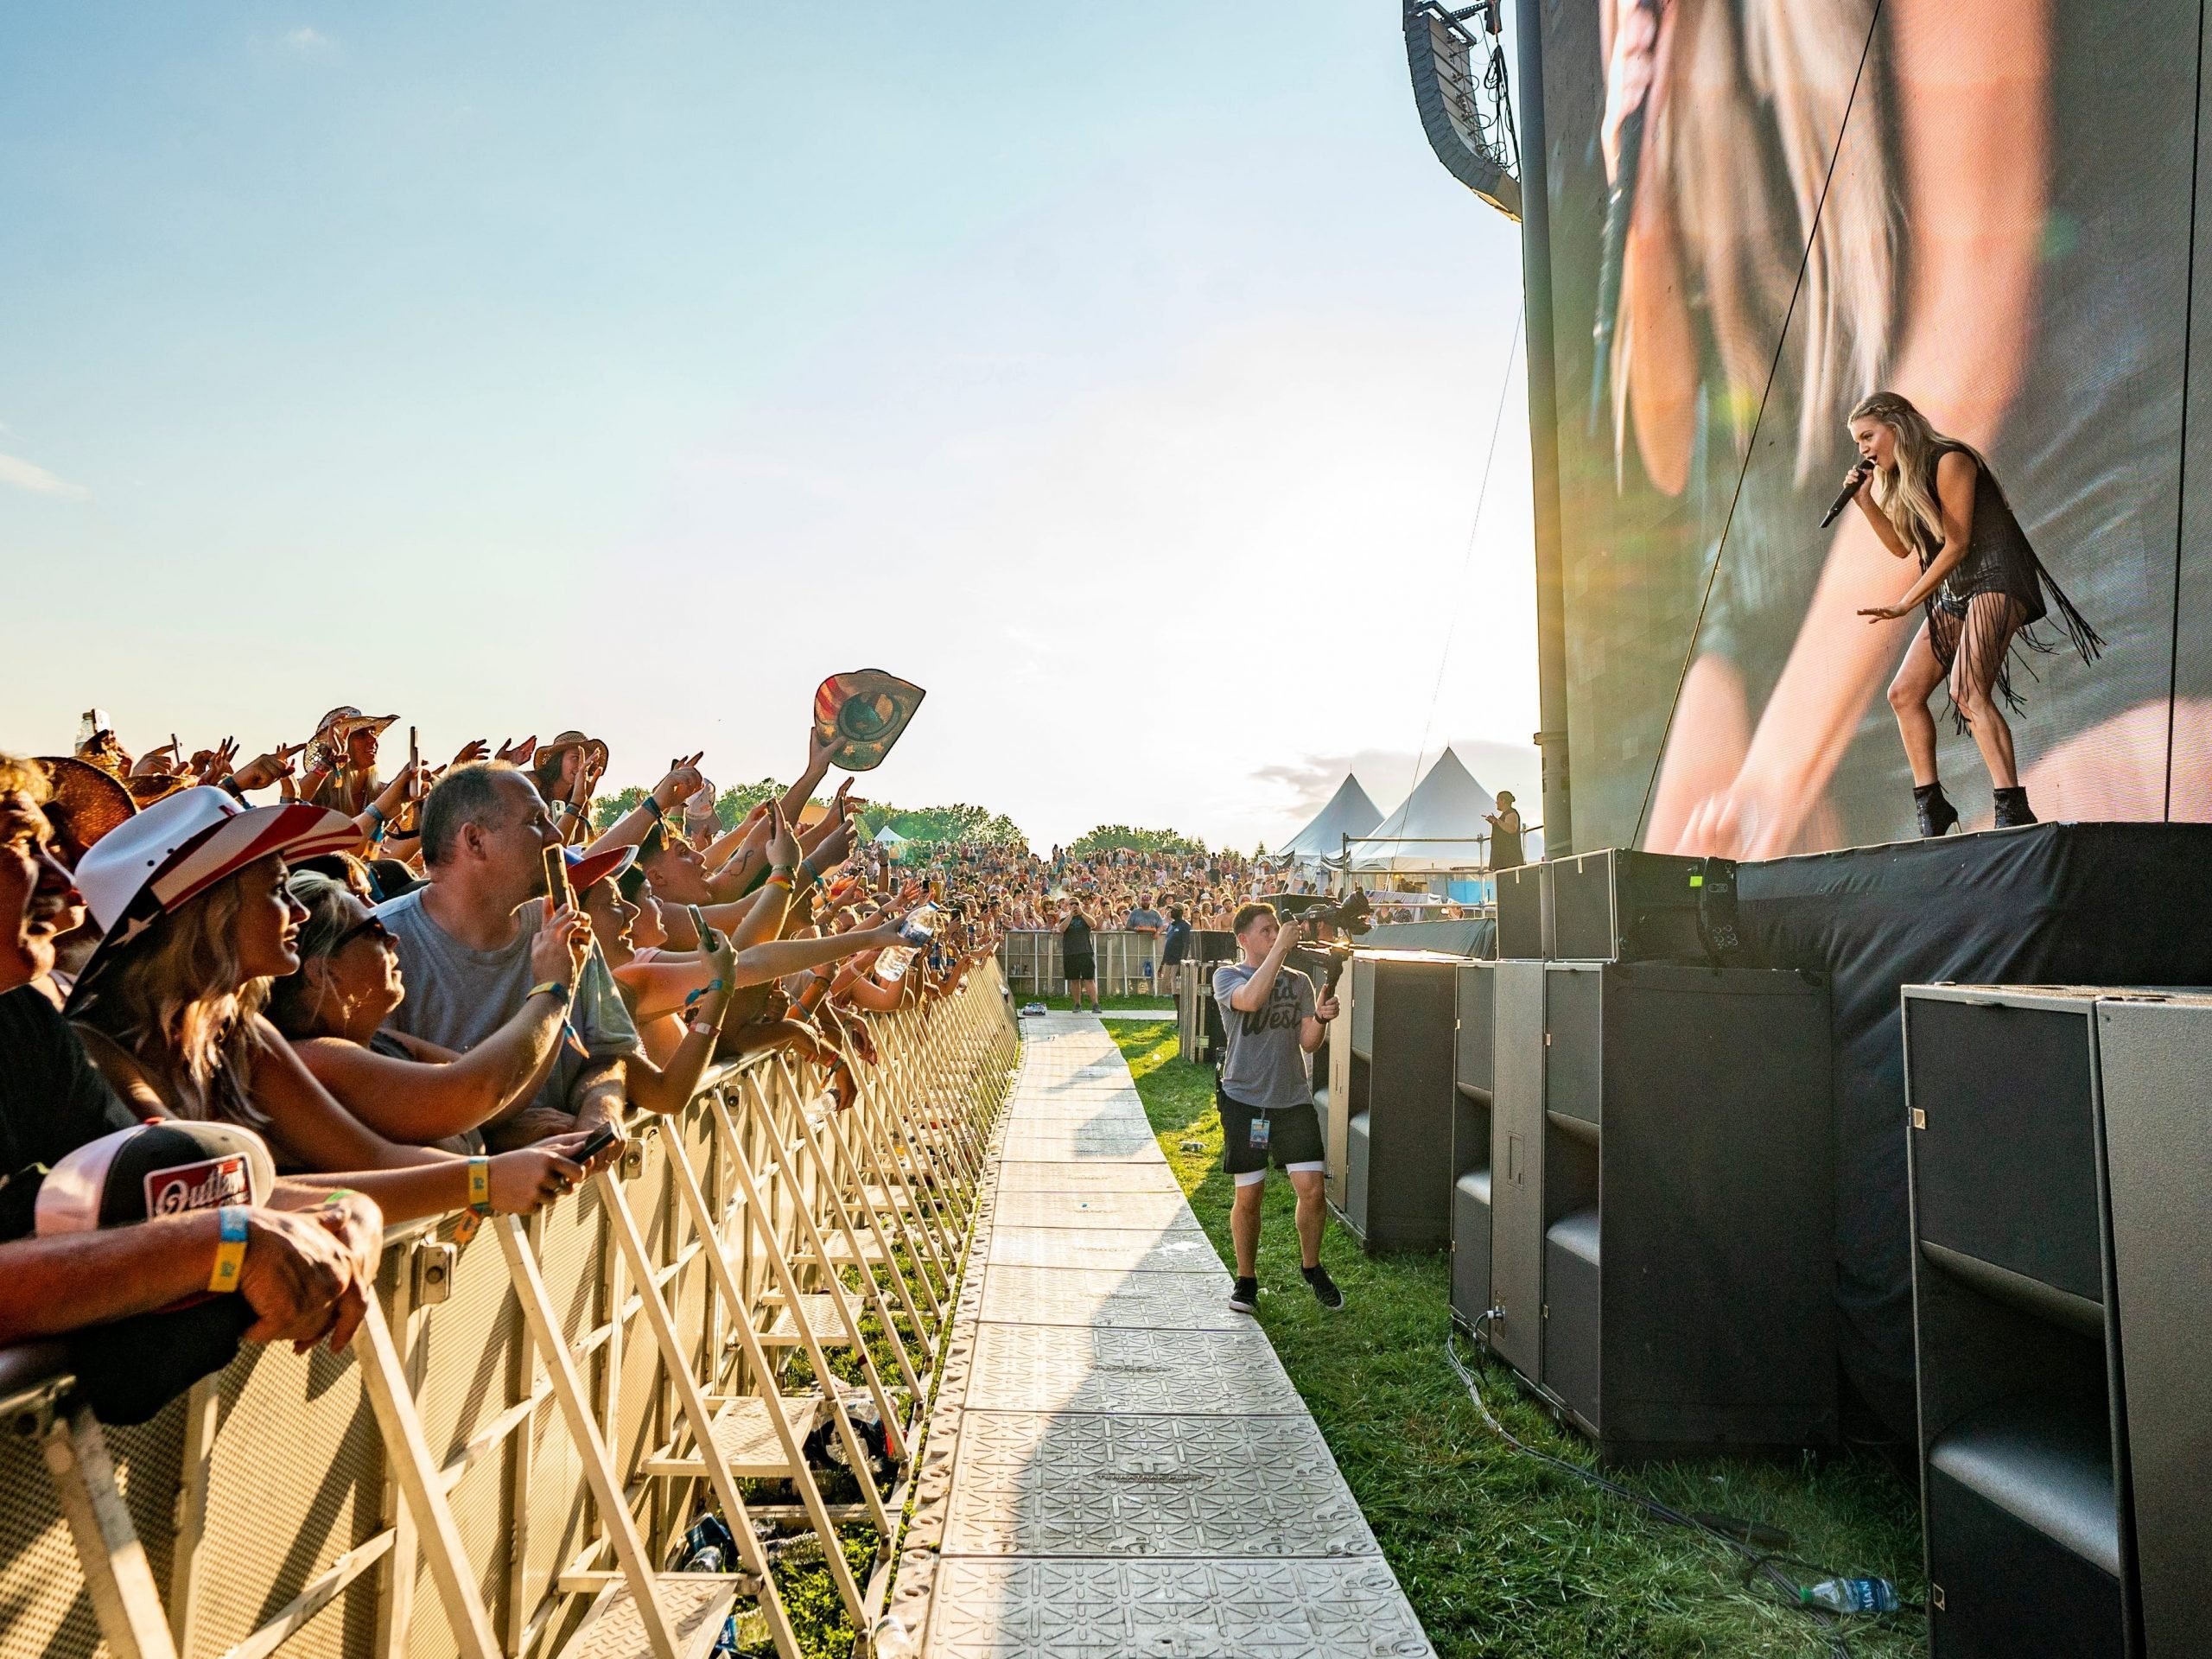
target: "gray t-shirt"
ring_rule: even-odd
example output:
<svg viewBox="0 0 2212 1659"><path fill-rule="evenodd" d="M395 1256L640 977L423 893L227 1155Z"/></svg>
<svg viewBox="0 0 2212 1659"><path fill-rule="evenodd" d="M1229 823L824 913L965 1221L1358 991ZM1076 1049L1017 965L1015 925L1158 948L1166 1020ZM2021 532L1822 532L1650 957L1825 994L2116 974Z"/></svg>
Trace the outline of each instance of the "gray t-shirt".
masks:
<svg viewBox="0 0 2212 1659"><path fill-rule="evenodd" d="M375 908L397 941L406 995L385 1027L458 1052L466 1052L505 1024L521 1006L531 984L531 946L542 918L542 906L534 899L519 908L518 937L499 950L481 951L465 947L438 926L421 904L427 887L414 890ZM593 1059L644 1054L639 1035L596 943L578 983L569 1021ZM564 1037L547 1081L531 1103L573 1112L571 1091L587 1061Z"/></svg>
<svg viewBox="0 0 2212 1659"><path fill-rule="evenodd" d="M1212 984L1227 1036L1227 1054L1220 1073L1223 1091L1243 1105L1278 1109L1311 1103L1312 1096L1306 1056L1299 1041L1302 1020L1314 1014L1316 1001L1313 982L1306 974L1286 965L1278 971L1265 1008L1248 1014L1233 1007L1230 997L1254 976L1256 969L1241 962L1218 968Z"/></svg>

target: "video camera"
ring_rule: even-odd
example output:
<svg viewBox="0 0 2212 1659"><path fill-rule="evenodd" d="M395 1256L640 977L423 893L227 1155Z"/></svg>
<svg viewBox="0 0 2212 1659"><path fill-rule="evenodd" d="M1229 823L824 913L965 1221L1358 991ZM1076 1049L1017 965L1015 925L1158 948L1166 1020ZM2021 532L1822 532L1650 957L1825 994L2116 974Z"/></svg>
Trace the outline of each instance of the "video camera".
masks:
<svg viewBox="0 0 2212 1659"><path fill-rule="evenodd" d="M1331 940L1308 939L1309 948L1325 953L1329 963L1320 995L1332 995L1353 954L1350 941L1370 931L1371 903L1363 890L1355 889L1340 901L1322 894L1279 894L1269 898L1281 918L1297 922L1310 930L1326 929L1339 937Z"/></svg>
<svg viewBox="0 0 2212 1659"><path fill-rule="evenodd" d="M1324 894L1276 894L1267 899L1281 919L1296 921L1310 930L1325 928L1347 938L1357 938L1370 931L1372 906L1365 891L1356 889L1339 902Z"/></svg>

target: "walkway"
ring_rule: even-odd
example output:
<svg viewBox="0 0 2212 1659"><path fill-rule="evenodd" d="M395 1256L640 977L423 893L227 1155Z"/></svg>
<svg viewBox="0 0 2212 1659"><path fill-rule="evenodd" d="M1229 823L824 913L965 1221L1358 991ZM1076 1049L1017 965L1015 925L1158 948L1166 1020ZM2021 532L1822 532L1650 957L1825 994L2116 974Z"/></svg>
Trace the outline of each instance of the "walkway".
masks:
<svg viewBox="0 0 2212 1659"><path fill-rule="evenodd" d="M1314 1423L1256 1323L1225 1306L1230 1281L1167 1168L1122 1055L1096 1016L1057 1014L1025 1020L1022 1065L1006 1116L929 1442L894 1610L910 1638L880 1644L934 1659L1334 1659L1432 1653Z"/></svg>

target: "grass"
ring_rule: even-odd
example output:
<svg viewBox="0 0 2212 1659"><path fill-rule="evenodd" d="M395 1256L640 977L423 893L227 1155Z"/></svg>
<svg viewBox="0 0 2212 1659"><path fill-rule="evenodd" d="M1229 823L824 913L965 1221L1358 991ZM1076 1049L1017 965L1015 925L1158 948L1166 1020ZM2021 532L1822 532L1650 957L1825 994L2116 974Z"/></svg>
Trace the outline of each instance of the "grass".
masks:
<svg viewBox="0 0 2212 1659"><path fill-rule="evenodd" d="M1442 1656L1535 1656L1548 1659L1783 1659L1832 1654L1827 1635L1770 1587L1745 1588L1738 1560L1699 1535L1656 1522L1631 1504L1515 1453L1485 1427L1446 1357L1448 1258L1440 1255L1367 1255L1340 1226L1328 1228L1322 1258L1348 1298L1342 1313L1325 1314L1300 1281L1288 1184L1271 1176L1264 1202L1259 1319L1313 1414L1431 1641ZM1917 1510L1911 1495L1878 1460L1808 1457L1789 1464L1715 1460L1643 1467L1615 1478L1678 1509L1722 1513L1786 1528L1805 1563L1784 1565L1802 1582L1835 1573L1890 1577L1912 1601L1923 1595ZM1108 1027L1130 1065L1155 1135L1218 1253L1230 1262L1230 1182L1219 1167L1221 1136L1210 1069L1180 1061L1172 1020ZM1588 1467L1587 1445L1554 1426L1501 1366L1475 1364L1491 1409L1523 1441ZM1842 1633L1857 1659L1897 1659L1924 1651L1921 1618L1853 1623Z"/></svg>
<svg viewBox="0 0 2212 1659"><path fill-rule="evenodd" d="M1126 995L1103 997L1103 1005L1108 1011L1158 1011L1172 1019L1175 1006L1173 997ZM1066 995L1042 997L1015 992L1014 1000L1018 1006L1025 1006L1032 1002L1040 1002L1049 1009L1063 1012L1072 1011L1072 1000Z"/></svg>

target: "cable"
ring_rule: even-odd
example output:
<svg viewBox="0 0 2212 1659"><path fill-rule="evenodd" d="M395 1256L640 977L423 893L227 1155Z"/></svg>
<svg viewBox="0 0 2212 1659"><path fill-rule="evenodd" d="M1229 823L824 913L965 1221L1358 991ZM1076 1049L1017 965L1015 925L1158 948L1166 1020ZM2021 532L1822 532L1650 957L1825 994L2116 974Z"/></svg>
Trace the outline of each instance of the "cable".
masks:
<svg viewBox="0 0 2212 1659"><path fill-rule="evenodd" d="M1516 308L1515 327L1501 383L1501 388L1473 517L1459 572L1453 587L1454 594L1463 594L1485 503L1513 371L1521 344L1526 305ZM1418 785L1427 744L1454 640L1459 607L1455 604L1451 617L1439 670L1416 754L1408 797Z"/></svg>
<svg viewBox="0 0 2212 1659"><path fill-rule="evenodd" d="M1447 1329L1445 1351L1484 1424L1510 1447L1538 1462L1576 1477L1661 1519L1709 1538L1746 1563L1748 1575L1764 1578L1783 1592L1789 1605L1807 1612L1827 1636L1832 1659L1852 1659L1835 1615L1826 1608L1802 1601L1800 1584L1774 1564L1776 1557L1760 1552L1696 1518L1579 1465L1534 1447L1515 1436L1490 1410L1475 1376L1456 1351L1456 1330ZM1503 1310L1493 1306L1477 1319L1475 1335ZM1842 1576L1821 1567L1828 1576Z"/></svg>
<svg viewBox="0 0 2212 1659"><path fill-rule="evenodd" d="M1744 448L1743 459L1690 636L1689 644L1660 737L1657 751L1630 845L1640 844L1688 675L1695 660L1699 638L1756 447L1756 439L1777 378L1794 315L1817 238L1843 143L1857 105L1858 93L1882 14L1884 0L1874 0L1869 26L1823 181L1759 403Z"/></svg>

